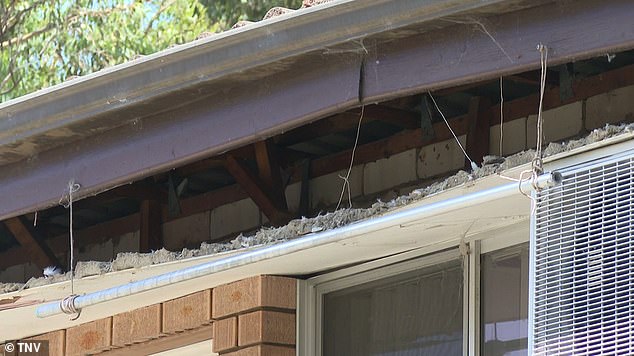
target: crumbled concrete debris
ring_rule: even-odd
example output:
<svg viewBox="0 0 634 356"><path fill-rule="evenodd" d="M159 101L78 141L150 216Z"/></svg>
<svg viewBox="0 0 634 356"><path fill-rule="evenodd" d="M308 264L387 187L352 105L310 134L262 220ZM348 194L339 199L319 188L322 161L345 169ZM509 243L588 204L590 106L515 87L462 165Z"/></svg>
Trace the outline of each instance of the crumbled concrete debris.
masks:
<svg viewBox="0 0 634 356"><path fill-rule="evenodd" d="M22 283L0 283L0 294L9 293L18 290L24 286L26 284Z"/></svg>
<svg viewBox="0 0 634 356"><path fill-rule="evenodd" d="M185 259L200 256L211 255L223 252L282 242L309 234L345 226L355 222L369 218L412 203L421 199L464 184L474 180L494 174L531 162L535 155L535 150L527 150L507 157L487 156L484 160L482 166L470 172L461 171L443 180L435 182L425 187L413 190L410 194L397 197L387 202L378 201L368 208L348 208L322 214L309 218L296 219L281 227L275 228L264 227L251 236L241 234L231 241L223 243L202 243L199 249L186 249L176 252L168 251L164 249L147 253L134 253L130 252L120 253L112 262L81 261L77 263L75 275L79 278ZM603 128L597 129L584 137L560 143L550 143L543 151L545 157L568 151L621 134L634 131L634 124L623 124L621 125L607 125ZM64 281L70 279L70 274L67 273L46 278L32 278L26 283L0 283L0 294Z"/></svg>

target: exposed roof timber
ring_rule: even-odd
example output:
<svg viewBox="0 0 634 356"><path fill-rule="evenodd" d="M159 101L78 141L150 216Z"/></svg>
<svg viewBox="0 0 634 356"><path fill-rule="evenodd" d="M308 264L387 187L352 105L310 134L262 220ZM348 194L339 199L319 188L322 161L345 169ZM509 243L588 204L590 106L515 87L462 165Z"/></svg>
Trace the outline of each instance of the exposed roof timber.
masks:
<svg viewBox="0 0 634 356"><path fill-rule="evenodd" d="M51 316L46 323L35 322L35 305L7 310L0 320L0 324L8 333L0 335L0 342L5 339L12 340L72 326L110 316L114 308L118 313L161 302L198 291L202 288L210 288L246 277L262 274L294 275L299 276L373 260L400 253L406 253L410 258L457 246L461 240L488 239L496 235L517 241L525 241L530 211L530 202L520 194L513 194L506 199L494 200L485 198L485 202L476 209L471 206L463 206L445 214L434 216L433 221L418 220L411 224L395 224L384 229L362 234L354 226L330 232L334 234L343 234L352 229L358 234L350 233L344 243L340 241L271 259L211 274L195 279L179 283L178 288L173 285L96 305L83 311L81 320L72 321L65 315ZM201 264L233 256L245 251L235 251L231 253L206 256L111 273L101 276L76 280L75 288L83 293L89 293ZM573 150L545 159L545 171L551 171L633 148L632 134L628 133ZM504 178L494 175L423 198L420 202L409 205L406 209L423 206L510 183ZM59 300L69 295L70 288L68 282L5 295L6 299L19 295L31 295L37 291L37 298L49 301ZM505 176L517 178L522 170L527 169L525 164L505 172ZM382 265L393 263L394 259L387 257ZM376 262L369 263L376 268Z"/></svg>
<svg viewBox="0 0 634 356"><path fill-rule="evenodd" d="M467 120L469 124L467 132L466 150L470 159L479 166L482 161L484 156L489 153L490 133L490 110L491 104L488 98L480 97L472 97L469 104L469 110L467 116ZM466 158L465 167L471 170L471 164Z"/></svg>
<svg viewBox="0 0 634 356"><path fill-rule="evenodd" d="M49 247L45 242L40 239L36 238L32 230L26 227L28 226L23 219L19 217L15 217L4 221L5 226L9 229L15 238L24 248L27 253L29 258L33 260L38 267L43 268L50 266L60 266L59 262Z"/></svg>
<svg viewBox="0 0 634 356"><path fill-rule="evenodd" d="M271 222L277 225L286 223L291 218L291 214L287 210L287 206L285 196L281 188L276 191L272 190L261 177L256 175L242 162L231 155L226 156L226 169L234 176L236 180L249 195Z"/></svg>
<svg viewBox="0 0 634 356"><path fill-rule="evenodd" d="M307 72L304 66L297 66L277 75L229 88L221 95L212 96L173 111L146 118L101 134L96 139L80 141L71 147L63 147L39 154L37 158L25 163L8 165L0 173L0 194L8 199L0 208L0 219L18 215L57 203L69 180L73 179L83 185L78 196L85 196L159 172L238 147L287 130L323 116L358 105L358 92L363 93L366 103L406 94L491 78L538 67L539 56L534 46L541 41L550 47L550 63L554 64L634 47L634 26L628 17L634 10L634 3L623 0L604 1L582 0L571 5L554 3L487 18L487 28L511 59L507 58L487 34L462 24L406 38L397 38L389 42L365 43L369 50L360 79L360 59L357 53L341 53L331 56L320 56L320 65ZM398 2L368 2L376 5L380 3L390 8L385 10L387 19L398 13L410 19L412 14L399 12L420 2L403 0ZM449 5L470 4L476 6L475 1L432 2L447 16ZM340 19L333 10L329 19L318 27L331 29L326 24ZM383 21L375 26L388 31ZM360 81L364 87L359 91Z"/></svg>
<svg viewBox="0 0 634 356"><path fill-rule="evenodd" d="M301 142L325 136L343 131L356 129L359 122L361 112L359 108L331 116L294 129L274 138L276 143L284 145L292 145ZM382 121L390 123L403 128L410 129L420 127L420 117L417 113L401 109L380 105L369 105L364 108L363 117L363 123L368 123L374 121Z"/></svg>
<svg viewBox="0 0 634 356"><path fill-rule="evenodd" d="M574 96L562 101L558 87L547 89L544 96L544 109L548 110L596 95L627 86L634 85L634 64L573 82ZM436 136L430 140L422 140L422 130L406 130L386 139L359 146L355 158L355 164L371 162L389 155L398 153L427 144L450 139L451 135L443 123L434 125ZM236 184L180 200L182 217L210 210L222 205L249 197L240 185ZM78 244L104 241L107 238L139 230L139 214L134 214L78 231ZM350 151L345 151L312 161L309 168L311 178L345 169L350 164ZM506 123L536 113L539 98L537 93L529 96L505 102L504 107L504 119ZM19 246L2 253L0 260L0 270L10 266L26 262L29 256L24 247ZM458 135L466 135L468 124L466 116L449 118L451 126ZM62 253L66 250L67 236L59 236L50 241L50 245L54 252ZM490 108L490 125L497 125L499 121L499 103ZM299 165L292 169L291 182L300 182L305 165ZM171 219L167 211L167 207L163 206L163 218L165 222ZM85 240L83 236L91 236Z"/></svg>
<svg viewBox="0 0 634 356"><path fill-rule="evenodd" d="M574 82L572 86L575 95L562 101L559 87L554 87L546 90L544 96L544 110L549 110L555 108L623 87L634 85L634 64ZM367 163L414 148L450 139L453 137L444 123L437 123L433 125L435 136L431 138L425 139L421 129L403 131L385 139L358 146L355 153L355 164ZM504 123L525 117L537 113L539 101L539 93L531 95L504 103ZM311 176L319 176L343 169L349 165L351 150L342 152L311 161ZM449 119L450 124L455 133L459 136L466 134L468 126L467 115ZM500 124L500 103L490 107L488 114L483 115L490 119L489 126ZM299 181L299 168L296 169L292 176L292 182Z"/></svg>
<svg viewBox="0 0 634 356"><path fill-rule="evenodd" d="M265 185L264 188L268 190L269 194L273 199L278 207L284 211L288 210L288 205L286 199L283 180L281 174L279 152L270 139L259 141L254 144L255 152L255 156L257 164L259 177Z"/></svg>
<svg viewBox="0 0 634 356"><path fill-rule="evenodd" d="M519 83L523 83L536 86L538 87L540 84L540 79L541 73L538 71L534 71L530 72L520 73L506 77L511 80ZM559 72L552 70L548 70L546 80L547 84L554 85L559 85Z"/></svg>
<svg viewBox="0 0 634 356"><path fill-rule="evenodd" d="M139 252L148 252L161 249L164 246L163 241L162 229L161 204L158 200L143 200L140 205L139 218L140 218L139 227Z"/></svg>
<svg viewBox="0 0 634 356"><path fill-rule="evenodd" d="M343 55L324 59L319 71L294 72L227 90L224 95L209 97L189 106L122 126L99 135L98 139L78 141L71 146L65 146L42 153L32 160L6 166L0 171L0 182L8 185L0 187L0 191L14 189L11 194L6 195L8 204L0 206L0 220L11 216L20 215L36 209L56 205L71 179L82 185L76 197L93 195L117 185L125 184L143 177L239 147L331 112L358 104L359 57ZM285 103L302 103L302 105L289 105Z"/></svg>

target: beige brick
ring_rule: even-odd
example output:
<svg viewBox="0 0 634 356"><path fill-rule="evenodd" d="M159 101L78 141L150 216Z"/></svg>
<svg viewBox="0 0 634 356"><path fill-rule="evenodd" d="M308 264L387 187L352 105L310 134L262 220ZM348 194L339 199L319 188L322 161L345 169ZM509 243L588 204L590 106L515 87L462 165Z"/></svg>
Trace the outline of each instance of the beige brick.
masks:
<svg viewBox="0 0 634 356"><path fill-rule="evenodd" d="M137 309L129 312L118 314L113 317L113 327L112 344L119 346L130 344L136 341L141 341L158 337L161 332L161 304L157 304L146 307Z"/></svg>
<svg viewBox="0 0 634 356"><path fill-rule="evenodd" d="M421 148L418 158L417 171L419 178L423 179L438 176L464 167L465 157L454 138ZM464 148L466 142L466 136L459 136L459 139Z"/></svg>
<svg viewBox="0 0 634 356"><path fill-rule="evenodd" d="M502 155L505 156L513 154L522 151L526 149L526 118L521 118L504 123L503 130L503 139ZM500 129L500 125L493 125L490 130L490 139L489 152L495 155L499 155Z"/></svg>
<svg viewBox="0 0 634 356"><path fill-rule="evenodd" d="M586 129L591 130L603 126L607 123L614 123L626 120L630 121L634 119L634 86L622 88L592 97L588 98L586 102Z"/></svg>
<svg viewBox="0 0 634 356"><path fill-rule="evenodd" d="M260 225L260 211L256 204L250 199L244 199L239 201L221 206L215 209L211 212L210 235L212 239L217 238L224 237L230 234L254 228Z"/></svg>
<svg viewBox="0 0 634 356"><path fill-rule="evenodd" d="M543 125L544 143L554 142L562 140L579 134L583 128L582 111L582 102L580 101L543 112ZM527 147L534 148L536 144L537 115L530 115L527 120Z"/></svg>
<svg viewBox="0 0 634 356"><path fill-rule="evenodd" d="M139 252L140 240L140 235L138 229L137 231L125 234L120 236L113 239L113 256L117 256L118 253L123 252Z"/></svg>
<svg viewBox="0 0 634 356"><path fill-rule="evenodd" d="M288 185L285 190L285 194L289 211L298 211L301 197L301 183L294 183Z"/></svg>
<svg viewBox="0 0 634 356"><path fill-rule="evenodd" d="M296 281L291 278L272 276L258 276L219 286L214 289L214 301L212 307L214 319L264 307L270 307L288 309L295 309L296 303Z"/></svg>
<svg viewBox="0 0 634 356"><path fill-rule="evenodd" d="M113 258L113 240L107 240L106 242L97 244L92 244L80 249L76 257L78 261L111 261ZM76 276L81 278L81 275Z"/></svg>
<svg viewBox="0 0 634 356"><path fill-rule="evenodd" d="M340 197L344 181L338 176L345 176L347 173L347 169L333 173L324 175L311 180L310 183L310 204L312 208L320 208L330 206L337 203ZM353 167L348 180L350 184L351 195L353 198L363 194L363 165ZM344 198L347 199L348 194L346 190Z"/></svg>
<svg viewBox="0 0 634 356"><path fill-rule="evenodd" d="M170 250L180 250L184 246L188 246L199 245L201 242L210 240L210 211L195 214L163 223L163 235L164 247Z"/></svg>
<svg viewBox="0 0 634 356"><path fill-rule="evenodd" d="M257 345L227 353L223 353L223 356L295 356L296 352L294 347L279 346L273 345Z"/></svg>
<svg viewBox="0 0 634 356"><path fill-rule="evenodd" d="M204 290L183 297L168 301L163 303L163 333L169 333L194 328L207 323L210 321L211 297L211 290Z"/></svg>
<svg viewBox="0 0 634 356"><path fill-rule="evenodd" d="M230 317L228 318L214 321L213 334L213 349L212 351L217 353L226 351L237 347L238 333L238 317Z"/></svg>
<svg viewBox="0 0 634 356"><path fill-rule="evenodd" d="M364 182L364 188L363 190L365 194L370 194L385 190L401 184L411 182L417 180L416 163L416 150L412 149L375 162L366 164L364 168L363 178Z"/></svg>
<svg viewBox="0 0 634 356"><path fill-rule="evenodd" d="M66 338L65 342L66 346L66 355L82 355L107 349L111 344L112 318L101 319L70 328L66 330Z"/></svg>
<svg viewBox="0 0 634 356"><path fill-rule="evenodd" d="M25 271L26 264L17 265L11 266L3 270L0 270L0 281L7 283L11 282L12 283L22 283L26 280Z"/></svg>
<svg viewBox="0 0 634 356"><path fill-rule="evenodd" d="M29 353L23 355L31 355L54 356L61 356L65 355L65 330L60 330L24 339L26 341L48 341L48 348L43 348L37 353Z"/></svg>
<svg viewBox="0 0 634 356"><path fill-rule="evenodd" d="M239 321L238 346L247 346L262 343L270 343L291 345L295 344L296 329L295 324L295 314L286 312L268 311L257 311L239 316Z"/></svg>

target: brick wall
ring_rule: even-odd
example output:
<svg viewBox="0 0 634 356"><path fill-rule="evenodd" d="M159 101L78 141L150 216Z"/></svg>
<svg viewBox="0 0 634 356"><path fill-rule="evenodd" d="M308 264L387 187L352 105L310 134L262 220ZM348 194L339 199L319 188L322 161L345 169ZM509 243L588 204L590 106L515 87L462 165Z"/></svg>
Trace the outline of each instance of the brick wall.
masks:
<svg viewBox="0 0 634 356"><path fill-rule="evenodd" d="M296 281L290 278L271 276L257 276L217 287L213 289L208 289L175 299L122 313L69 328L31 337L26 340L49 340L50 356L91 354L175 335L191 330L203 328L213 324L213 331L209 331L209 338L213 340L213 350L223 355L231 356L240 355L295 355L295 333ZM0 352L5 348L0 346Z"/></svg>
<svg viewBox="0 0 634 356"><path fill-rule="evenodd" d="M295 280L289 278L270 276L259 276L216 287L214 293L214 301L212 311L212 316L214 320L214 336L213 351L223 355L231 356L246 355L295 355L296 285Z"/></svg>

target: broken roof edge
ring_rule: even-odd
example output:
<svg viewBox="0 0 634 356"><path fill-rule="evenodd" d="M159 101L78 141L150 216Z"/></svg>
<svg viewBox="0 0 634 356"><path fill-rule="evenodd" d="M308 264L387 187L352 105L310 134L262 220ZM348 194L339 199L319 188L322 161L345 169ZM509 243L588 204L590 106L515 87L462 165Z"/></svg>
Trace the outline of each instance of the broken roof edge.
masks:
<svg viewBox="0 0 634 356"><path fill-rule="evenodd" d="M0 104L0 146L11 144L72 124L89 120L95 116L141 103L147 100L225 77L229 75L307 53L312 51L414 24L485 8L502 3L518 2L513 0L429 0L422 5L418 0L369 0L365 1L337 0L332 2L299 10L178 46L25 95ZM281 32L284 36L274 36Z"/></svg>
<svg viewBox="0 0 634 356"><path fill-rule="evenodd" d="M607 156L614 153L634 149L634 124L617 126L611 125L595 131L581 139L552 144L544 153L549 156L545 161L545 170L555 170ZM136 268L80 279L75 282L76 287L84 292L98 291L108 287L127 283L211 261L230 258L236 258L240 255L252 253L263 247L261 245L250 248L232 251L232 253L211 255ZM391 215L401 211L431 204L469 193L473 193L508 183L507 177L517 178L522 170L526 169L528 163L503 170L504 175L494 171L483 171L481 179L471 180L427 196L422 199L385 212L379 216ZM146 292L142 297L129 296L114 304L108 304L108 308L99 308L96 314L88 308L83 314L82 323L102 317L114 306L118 312L128 311L145 305L163 301L193 292L202 285L200 281L196 283L181 282L182 286L178 288L170 288L150 298L156 302L148 301ZM50 301L69 295L69 283L58 283L1 295L0 299L11 299L16 297L41 301ZM27 323L31 320L28 328L21 330L39 330L38 333L56 330L50 325L34 325L36 305L26 305L15 309L5 310L0 325L9 325L13 322ZM256 268L261 274L280 274L295 275L299 273L292 268L306 269L309 264L305 259L290 256L277 257L283 260L276 267ZM238 266L234 271L227 271L227 275L213 277L212 285L204 284L205 288L212 287L238 279L249 277L255 269L248 270ZM347 246L354 248L360 240L352 241L355 237L351 235L344 237L351 242L339 244L334 258L344 259L340 266L350 264L350 251L346 250L342 256L340 251ZM68 322L68 318L63 316L50 319L55 326L63 322L65 327L78 324ZM326 232L330 234L344 233L358 224L350 224L344 229L337 228ZM412 226L400 226L402 234L405 228L413 228L417 231L425 231L424 226L420 225ZM511 219L505 223L516 224L525 223L525 219ZM400 243L397 248L411 250L412 246ZM529 211L529 201L518 194L526 203L525 210ZM376 233L382 236L388 231L381 230ZM364 252L377 240L359 251ZM388 254L380 244L382 255ZM31 335L16 335L13 339ZM314 237L324 232L309 234ZM468 223L465 228L470 229L472 225ZM480 234L485 233L476 231L472 234ZM319 266L324 267L321 258ZM434 234L439 234L439 230L434 230ZM306 236L300 236L300 240Z"/></svg>

